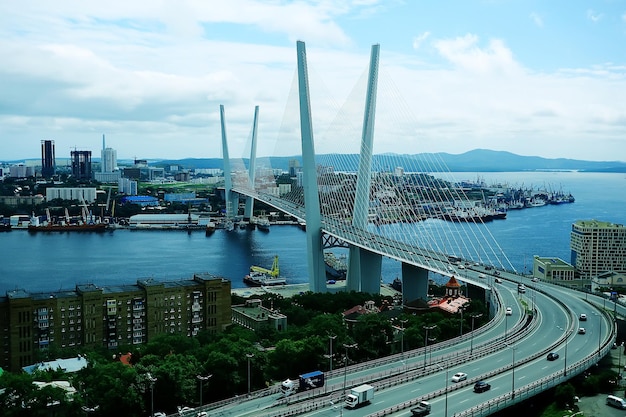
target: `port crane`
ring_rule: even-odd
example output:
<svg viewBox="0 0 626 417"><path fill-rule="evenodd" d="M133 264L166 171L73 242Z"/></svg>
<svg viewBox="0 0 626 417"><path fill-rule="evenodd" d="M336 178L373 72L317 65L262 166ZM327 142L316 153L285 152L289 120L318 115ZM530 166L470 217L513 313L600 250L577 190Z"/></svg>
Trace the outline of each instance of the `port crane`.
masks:
<svg viewBox="0 0 626 417"><path fill-rule="evenodd" d="M279 275L279 260L278 255L276 255L273 262L272 267L271 269L264 268L259 266L254 266L254 265L250 267L250 271L253 272L262 273L272 277L278 277Z"/></svg>

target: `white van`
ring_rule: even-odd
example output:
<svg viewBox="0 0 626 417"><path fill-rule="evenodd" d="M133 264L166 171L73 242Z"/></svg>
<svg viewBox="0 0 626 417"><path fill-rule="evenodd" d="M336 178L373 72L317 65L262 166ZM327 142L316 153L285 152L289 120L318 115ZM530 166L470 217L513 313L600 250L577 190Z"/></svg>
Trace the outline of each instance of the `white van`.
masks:
<svg viewBox="0 0 626 417"><path fill-rule="evenodd" d="M626 409L626 401L623 399L619 397L613 395L609 395L606 400L606 404L620 409Z"/></svg>

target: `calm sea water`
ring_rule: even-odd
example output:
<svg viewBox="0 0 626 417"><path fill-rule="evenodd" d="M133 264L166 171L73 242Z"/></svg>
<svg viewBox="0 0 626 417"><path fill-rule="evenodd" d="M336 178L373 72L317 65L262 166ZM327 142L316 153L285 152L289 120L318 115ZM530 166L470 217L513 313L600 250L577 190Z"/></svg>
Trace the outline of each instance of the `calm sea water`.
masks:
<svg viewBox="0 0 626 417"><path fill-rule="evenodd" d="M95 283L102 286L134 283L139 279L150 277L161 280L187 279L197 272L207 272L230 279L234 288L243 287L242 278L252 265L270 267L275 255L279 255L281 274L291 283L308 283L305 233L296 226L273 226L270 232L239 230L229 233L219 230L208 238L202 232L117 230L101 234L31 234L18 230L0 234L0 295L17 287L32 292L42 292L73 289L79 283ZM499 182L522 187L544 187L573 193L576 203L513 211L509 212L506 220L488 223L489 230L517 270L522 272L525 264L530 265L533 255L554 256L569 261L569 244L571 224L578 219L594 219L626 225L626 174L609 174L562 172L526 173L453 173L456 180L483 178L487 184ZM383 281L390 282L400 274L400 263L384 258L383 265Z"/></svg>

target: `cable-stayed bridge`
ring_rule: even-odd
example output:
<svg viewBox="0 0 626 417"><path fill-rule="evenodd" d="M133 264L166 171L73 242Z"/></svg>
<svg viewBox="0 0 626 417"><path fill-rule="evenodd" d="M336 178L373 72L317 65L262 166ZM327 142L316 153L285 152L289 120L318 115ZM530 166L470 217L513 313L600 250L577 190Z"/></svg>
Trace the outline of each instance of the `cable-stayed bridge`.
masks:
<svg viewBox="0 0 626 417"><path fill-rule="evenodd" d="M255 200L261 201L306 223L307 259L310 290L317 292L326 291L326 281L323 249L335 246L347 247L349 251L346 289L375 293L380 291L382 257L386 256L402 263L403 292L405 300L426 298L429 271L456 276L480 286L488 287L487 282L465 274L457 264L459 260L510 269L514 269L489 231L488 222L503 215L496 211L497 198L482 196L470 198L466 190L458 185L442 162L434 156L418 158L387 154L377 155L373 154L379 69L379 45L373 45L371 52L362 126L360 130L360 148L358 158L342 153L320 156L315 155L313 123L305 45L298 41L297 89L302 160L302 167L294 163L289 174L278 174L268 166L257 166L256 152L259 109L255 109L250 146L250 155L247 161L229 157L224 106L220 107L227 207L227 217L234 218L237 214L240 198L245 198L244 218L251 219ZM418 138L405 134L397 139L406 142L407 149L419 150Z"/></svg>

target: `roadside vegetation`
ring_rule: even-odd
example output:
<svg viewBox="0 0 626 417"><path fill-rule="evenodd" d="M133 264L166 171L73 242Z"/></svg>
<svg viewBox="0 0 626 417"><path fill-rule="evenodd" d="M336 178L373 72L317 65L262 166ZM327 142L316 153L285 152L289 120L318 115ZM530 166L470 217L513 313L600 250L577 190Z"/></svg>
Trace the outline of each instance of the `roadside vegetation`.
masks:
<svg viewBox="0 0 626 417"><path fill-rule="evenodd" d="M287 300L272 293L261 297L264 307L275 309L288 316L288 327L283 333L267 327L255 332L234 325L219 334L202 333L193 338L174 335L163 335L142 346L130 346L113 352L108 350L49 350L40 361L84 354L90 365L73 375L60 371L13 374L6 371L0 378L0 387L6 388L0 395L0 406L4 416L43 415L84 416L82 407L97 408L90 416L144 416L150 413L151 397L154 393L154 410L172 413L179 406L198 406L200 401L200 384L198 376L213 375L201 385L203 404L247 393L248 375L248 355L253 355L250 359L250 386L253 391L312 370L328 371L330 340L333 336L333 369L341 368L346 361L344 344L358 344L349 354L349 364L378 358L401 351L400 341L404 340L404 351L424 346L424 326L438 325L429 334L430 343L456 337L460 330L460 318L439 312L429 312L419 315L407 315L393 308L382 314L367 314L360 316L352 326L346 327L341 312L372 299L377 307L394 305L390 297L352 292L332 294L303 293ZM37 389L31 381L69 380L77 392L69 397L59 388ZM469 313L486 313L483 303L471 302L463 325L465 333L470 331ZM233 305L245 303L245 299L233 295ZM130 366L119 359L129 353ZM152 387L148 375L156 379ZM404 327L404 337L399 333Z"/></svg>

